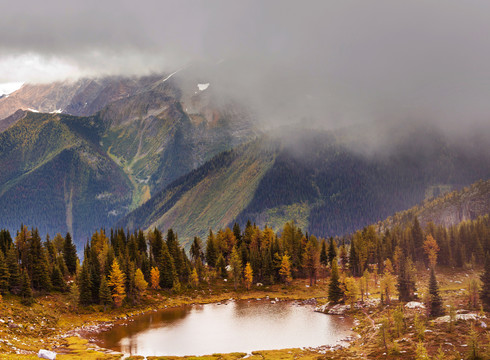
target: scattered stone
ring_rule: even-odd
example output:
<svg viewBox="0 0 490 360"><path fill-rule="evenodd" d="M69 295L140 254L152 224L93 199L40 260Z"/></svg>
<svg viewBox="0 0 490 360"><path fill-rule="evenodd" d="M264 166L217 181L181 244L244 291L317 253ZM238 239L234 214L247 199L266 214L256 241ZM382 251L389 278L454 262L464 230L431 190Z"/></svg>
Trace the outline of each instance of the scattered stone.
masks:
<svg viewBox="0 0 490 360"><path fill-rule="evenodd" d="M38 357L43 359L54 360L56 359L56 353L48 350L40 349L38 353Z"/></svg>
<svg viewBox="0 0 490 360"><path fill-rule="evenodd" d="M423 303L415 301L411 301L406 304L405 307L411 309L425 309L425 305Z"/></svg>

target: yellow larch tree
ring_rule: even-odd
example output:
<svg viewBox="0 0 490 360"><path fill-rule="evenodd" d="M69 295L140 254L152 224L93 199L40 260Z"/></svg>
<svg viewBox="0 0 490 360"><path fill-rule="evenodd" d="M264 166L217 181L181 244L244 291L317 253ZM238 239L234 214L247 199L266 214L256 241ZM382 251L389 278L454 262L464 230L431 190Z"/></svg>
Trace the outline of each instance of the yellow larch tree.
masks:
<svg viewBox="0 0 490 360"><path fill-rule="evenodd" d="M150 274L151 284L151 288L154 289L158 289L159 287L160 277L160 273L157 267L152 267Z"/></svg>
<svg viewBox="0 0 490 360"><path fill-rule="evenodd" d="M118 260L114 260L112 264L111 270L109 276L108 282L108 286L111 287L111 291L113 300L116 307L120 307L126 295L125 288L125 275L121 270L117 261Z"/></svg>
<svg viewBox="0 0 490 360"><path fill-rule="evenodd" d="M247 290L250 290L251 285L253 281L253 271L251 266L249 262L248 261L244 270L244 277L245 285Z"/></svg>
<svg viewBox="0 0 490 360"><path fill-rule="evenodd" d="M138 268L135 272L135 285L137 289L141 292L143 292L147 289L148 285L148 283L144 278L144 276L141 270L141 269Z"/></svg>

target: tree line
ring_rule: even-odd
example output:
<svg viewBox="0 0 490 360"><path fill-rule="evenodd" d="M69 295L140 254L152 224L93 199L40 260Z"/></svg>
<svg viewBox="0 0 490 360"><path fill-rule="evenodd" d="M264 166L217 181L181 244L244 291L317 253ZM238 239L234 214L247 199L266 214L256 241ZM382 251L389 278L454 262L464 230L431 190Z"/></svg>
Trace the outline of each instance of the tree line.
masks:
<svg viewBox="0 0 490 360"><path fill-rule="evenodd" d="M319 239L303 231L293 222L286 223L280 232L276 233L269 227L260 228L249 221L242 231L238 224L215 232L210 230L206 240L195 237L186 252L180 245L177 234L170 228L165 234L156 228L145 233L140 230L129 233L122 229L100 230L94 233L83 248L83 262L78 258L76 249L69 232L64 237L58 233L52 240L49 236L42 242L38 229L22 226L13 239L7 230L0 230L0 293L19 295L26 304L32 303L34 295L52 292L69 292L73 304L88 305L118 306L137 303L147 288L177 292L219 279L229 279L235 288L244 287L248 289L255 283L288 285L296 278L308 279L313 286L320 277L328 279L328 298L334 302L351 302L369 293L369 278L374 278L381 288L382 301L390 302L397 292L400 301L410 301L416 297L415 268L417 264L431 267L430 287L434 298L434 307L440 306L435 271L436 264L459 267L474 266L486 262L480 297L485 306L490 305L490 281L489 246L490 223L488 215L447 228L429 223L423 230L416 217L409 226L397 226L381 233L372 225L343 238Z"/></svg>

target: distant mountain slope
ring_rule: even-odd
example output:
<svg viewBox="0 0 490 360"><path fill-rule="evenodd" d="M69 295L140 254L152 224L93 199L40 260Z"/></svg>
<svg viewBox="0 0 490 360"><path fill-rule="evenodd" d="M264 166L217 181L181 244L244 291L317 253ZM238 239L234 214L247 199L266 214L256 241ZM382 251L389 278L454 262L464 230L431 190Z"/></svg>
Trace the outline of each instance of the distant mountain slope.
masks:
<svg viewBox="0 0 490 360"><path fill-rule="evenodd" d="M6 99L24 96L33 103L40 102L34 109L49 110L58 106L60 102L67 105L62 114L20 110L0 122L0 205L12 210L0 218L0 227L7 227L14 231L22 222L29 226L35 225L49 232L73 230L77 241L83 240L95 225L109 227L121 216L140 205L168 184L198 167L215 155L251 140L258 133L250 116L242 107L231 102L216 102L212 89L201 90L196 86L184 85L169 75L140 78L106 78L95 80L81 80L75 83L60 83L48 85L27 85ZM28 209L28 202L19 201L22 191L29 192L30 202L43 203L53 197L47 211L35 206ZM44 187L45 177L57 187L52 191ZM73 188L76 194L69 201L63 198ZM89 114L101 108L90 116L71 116L64 113ZM53 175L45 169L51 169L58 177L55 182ZM78 176L66 175L65 168ZM58 182L64 178L63 186Z"/></svg>
<svg viewBox="0 0 490 360"><path fill-rule="evenodd" d="M277 144L269 143L267 137L241 146L233 150L221 153L197 169L182 177L172 183L139 208L129 214L119 222L119 225L131 228L151 228L155 226L164 229L171 227L178 233L181 239L185 241L195 236L205 236L210 228L224 227L234 220L250 201L260 181L272 165L277 148Z"/></svg>
<svg viewBox="0 0 490 360"><path fill-rule="evenodd" d="M458 188L468 185L480 179L490 179L490 162L487 155L469 153L434 133L422 129L410 135L419 137L416 145L409 137L396 149L384 156L367 156L346 148L345 140L337 138L335 133L296 131L294 136L273 140L268 137L261 138L260 142L273 144L270 148L254 147L253 163L245 160L251 158L247 151L232 152L233 161L223 163L227 171L206 171L216 168L215 162L232 155L220 155L193 172L198 178L184 176L156 195L147 203L121 220L120 225L131 228L156 226L172 227L180 234L183 242L195 235L202 235L209 228L215 229L223 226L225 213L230 225L237 220L242 226L249 219L261 226L266 224L280 230L285 221L293 219L311 233L321 236L340 235L356 230L416 204L437 191ZM249 167L258 163L262 164L253 181L253 186L240 187L240 198L247 201L235 201L234 192L237 188L234 179L243 185L241 174L249 172ZM178 201L172 196L178 188Z"/></svg>
<svg viewBox="0 0 490 360"><path fill-rule="evenodd" d="M490 213L490 180L481 180L471 185L460 190L446 193L434 198L428 199L410 209L396 213L377 225L382 229L389 228L398 225L402 225L411 224L416 215L422 227L430 222L447 227L458 224L464 221L472 220Z"/></svg>
<svg viewBox="0 0 490 360"><path fill-rule="evenodd" d="M25 84L20 89L5 97L0 99L0 129L2 121L19 109L26 110L31 109L42 113L61 112L68 114L80 116L86 116L91 115L98 111L111 102L133 95L138 91L154 82L159 76L139 77L114 77L116 76L96 79L82 79L75 81L69 81L57 82L46 84Z"/></svg>
<svg viewBox="0 0 490 360"><path fill-rule="evenodd" d="M89 121L85 118L77 118L66 115L52 115L27 112L25 117L0 135L0 217L3 228L18 229L21 223L38 226L43 233L65 232L71 231L79 241L100 226L109 226L119 217L126 212L131 200L131 188L129 180L124 173L108 156L103 153L97 143L83 137L77 132L81 129L93 127L93 140L97 140L96 121Z"/></svg>

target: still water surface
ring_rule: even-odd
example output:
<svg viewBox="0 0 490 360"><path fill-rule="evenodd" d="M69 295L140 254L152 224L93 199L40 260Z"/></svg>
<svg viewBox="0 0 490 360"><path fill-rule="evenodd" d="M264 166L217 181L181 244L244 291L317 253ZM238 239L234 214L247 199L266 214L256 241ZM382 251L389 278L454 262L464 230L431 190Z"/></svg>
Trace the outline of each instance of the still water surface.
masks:
<svg viewBox="0 0 490 360"><path fill-rule="evenodd" d="M314 347L324 345L334 345L340 340L351 334L352 323L351 319L328 315L314 312L312 306L301 306L286 302L272 303L268 301L231 301L220 305L216 304L198 305L162 310L136 317L126 325L116 325L110 330L97 335L97 341L100 346L132 355L152 356L161 355L203 355L216 353L243 352L300 347Z"/></svg>

